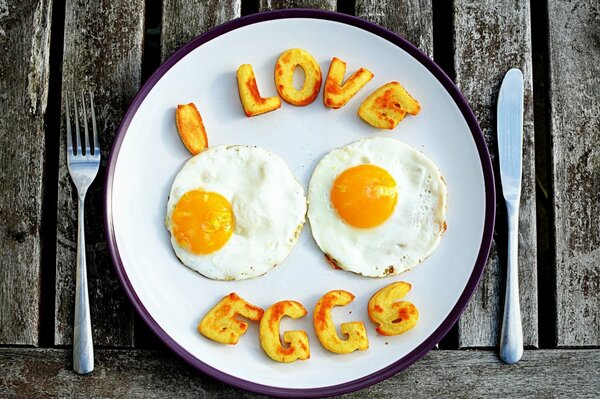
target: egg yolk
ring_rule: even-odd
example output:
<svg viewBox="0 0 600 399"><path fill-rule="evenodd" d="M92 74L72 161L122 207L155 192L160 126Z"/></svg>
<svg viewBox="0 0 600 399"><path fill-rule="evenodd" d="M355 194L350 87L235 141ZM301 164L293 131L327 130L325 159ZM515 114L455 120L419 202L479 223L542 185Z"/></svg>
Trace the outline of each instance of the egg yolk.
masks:
<svg viewBox="0 0 600 399"><path fill-rule="evenodd" d="M195 254L208 254L219 250L230 238L235 227L234 219L231 205L228 200L218 193L199 190L188 191L178 201L172 213L171 219L173 235L180 246Z"/></svg>
<svg viewBox="0 0 600 399"><path fill-rule="evenodd" d="M336 178L333 184L330 196L332 205L343 220L352 226L362 228L374 227L383 223L391 216L397 202L397 189L395 180L387 171L380 167L369 164L364 164L347 169Z"/></svg>

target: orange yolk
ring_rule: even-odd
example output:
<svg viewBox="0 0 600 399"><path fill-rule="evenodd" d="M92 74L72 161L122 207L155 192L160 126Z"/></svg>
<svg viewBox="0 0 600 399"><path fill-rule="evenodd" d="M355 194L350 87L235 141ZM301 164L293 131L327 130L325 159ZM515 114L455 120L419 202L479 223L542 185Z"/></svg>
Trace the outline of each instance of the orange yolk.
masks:
<svg viewBox="0 0 600 399"><path fill-rule="evenodd" d="M187 192L178 201L172 213L171 219L173 235L180 246L195 254L208 254L218 250L230 239L235 226L231 204L228 200L218 193L204 191L199 189Z"/></svg>
<svg viewBox="0 0 600 399"><path fill-rule="evenodd" d="M397 202L397 192L396 183L392 176L385 170L375 165L365 164L347 169L336 178L333 184L331 192L331 203L341 218L347 223L354 227L365 228L378 226L387 220L392 214Z"/></svg>

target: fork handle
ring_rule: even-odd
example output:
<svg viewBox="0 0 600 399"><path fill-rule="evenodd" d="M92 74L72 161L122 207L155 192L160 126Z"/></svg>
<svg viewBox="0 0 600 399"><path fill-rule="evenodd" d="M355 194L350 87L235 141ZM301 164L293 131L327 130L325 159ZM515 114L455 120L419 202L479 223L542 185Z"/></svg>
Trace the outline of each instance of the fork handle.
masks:
<svg viewBox="0 0 600 399"><path fill-rule="evenodd" d="M77 258L76 288L74 321L73 368L76 373L81 374L87 374L94 370L94 359L88 289L85 246L84 215L84 202L85 194L79 195L78 206L78 235Z"/></svg>
<svg viewBox="0 0 600 399"><path fill-rule="evenodd" d="M500 357L506 363L513 364L519 361L523 354L523 336L519 297L518 270L518 227L519 213L518 200L514 201L506 201L508 218L508 247L506 287L503 319L500 342Z"/></svg>

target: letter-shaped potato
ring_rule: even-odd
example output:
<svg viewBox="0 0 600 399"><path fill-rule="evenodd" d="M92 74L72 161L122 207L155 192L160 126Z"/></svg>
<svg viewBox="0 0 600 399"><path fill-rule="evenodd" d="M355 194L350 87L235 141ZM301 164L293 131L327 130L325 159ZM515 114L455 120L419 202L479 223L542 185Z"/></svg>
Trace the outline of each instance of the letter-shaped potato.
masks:
<svg viewBox="0 0 600 399"><path fill-rule="evenodd" d="M404 301L394 302L402 298L411 290L411 284L400 281L389 285L381 289L373 295L368 304L368 313L369 317L373 323L377 324L376 330L379 334L387 336L402 334L415 326L418 318L418 309L410 302Z"/></svg>
<svg viewBox="0 0 600 399"><path fill-rule="evenodd" d="M238 68L237 72L238 92L245 114L249 117L261 114L278 109L281 105L280 97L276 96L265 98L261 97L257 85L255 76L251 64L243 64Z"/></svg>
<svg viewBox="0 0 600 399"><path fill-rule="evenodd" d="M340 108L346 104L362 87L372 79L374 75L368 70L362 67L355 72L342 84L343 79L346 71L346 63L338 58L333 57L326 80L324 90L323 101L325 106L336 109Z"/></svg>
<svg viewBox="0 0 600 399"><path fill-rule="evenodd" d="M282 99L293 105L304 106L313 102L319 93L322 80L322 73L319 65L313 57L303 49L295 48L283 52L275 64L275 82L277 90ZM305 78L302 88L298 90L294 87L293 80L294 70L299 66L304 70Z"/></svg>
<svg viewBox="0 0 600 399"><path fill-rule="evenodd" d="M192 155L196 155L208 147L208 142L205 128L200 114L194 103L191 103L183 105L178 105L176 112L176 123L179 134L182 141L185 146Z"/></svg>
<svg viewBox="0 0 600 399"><path fill-rule="evenodd" d="M198 331L206 337L217 342L225 344L236 344L241 336L247 331L248 324L235 318L239 315L253 321L259 321L263 314L263 309L250 304L233 292L226 296L207 313L198 325Z"/></svg>
<svg viewBox="0 0 600 399"><path fill-rule="evenodd" d="M415 116L420 110L420 104L397 82L390 82L379 88L363 101L358 110L358 116L371 125L378 128L387 129L394 129L407 113Z"/></svg>
<svg viewBox="0 0 600 399"><path fill-rule="evenodd" d="M310 354L308 337L306 331L297 330L284 332L282 340L290 346L284 348L280 338L279 329L280 321L283 316L288 316L295 319L303 317L307 314L307 310L299 302L286 300L276 303L267 309L260 323L260 339L261 345L269 357L275 361L287 363L292 362L298 359L303 360L310 358Z"/></svg>
<svg viewBox="0 0 600 399"><path fill-rule="evenodd" d="M341 330L348 338L343 340L338 337L331 315L331 309L335 306L345 306L354 300L354 295L344 290L333 290L324 295L317 303L314 311L313 320L316 333L322 345L328 350L335 353L342 354L350 353L356 350L365 350L369 348L369 344L365 327L363 322L350 322L341 324Z"/></svg>

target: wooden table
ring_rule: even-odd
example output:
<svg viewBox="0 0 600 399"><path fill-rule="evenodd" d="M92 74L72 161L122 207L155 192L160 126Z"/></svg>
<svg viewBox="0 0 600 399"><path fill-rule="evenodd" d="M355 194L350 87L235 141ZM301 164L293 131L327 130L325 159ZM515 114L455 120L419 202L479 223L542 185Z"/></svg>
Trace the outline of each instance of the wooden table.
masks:
<svg viewBox="0 0 600 399"><path fill-rule="evenodd" d="M171 53L190 39L219 24L244 15L283 7L302 7L335 10L378 23L408 38L438 63L457 84L475 112L487 140L496 169L495 105L501 78L510 67L519 67L525 75L524 179L520 224L520 290L526 351L519 365L503 365L496 356L503 294L506 241L503 205L498 206L497 235L483 278L464 315L436 350L398 376L351 395L358 397L507 396L600 396L600 9L596 2L499 0L438 2L430 0L345 1L209 0L122 0L104 1L0 0L0 279L0 396L152 396L253 397L198 373L166 350L139 320L119 287L109 257L102 227L102 178L98 178L87 197L87 248L96 360L96 369L90 377L77 376L70 370L76 246L76 196L66 168L62 100L74 82L86 81L95 91L104 162L118 123L141 84Z"/></svg>

